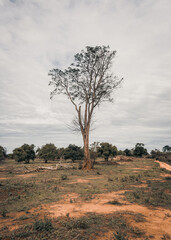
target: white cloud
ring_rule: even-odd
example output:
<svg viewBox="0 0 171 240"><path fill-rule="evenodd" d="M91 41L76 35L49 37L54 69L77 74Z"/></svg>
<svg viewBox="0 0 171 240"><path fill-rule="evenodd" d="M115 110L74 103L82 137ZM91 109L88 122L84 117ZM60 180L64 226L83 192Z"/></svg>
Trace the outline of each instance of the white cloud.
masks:
<svg viewBox="0 0 171 240"><path fill-rule="evenodd" d="M125 80L122 88L115 92L115 104L104 105L96 111L96 131L91 135L92 140L108 141L122 148L133 147L136 142L145 142L149 148L161 147L165 144L170 144L171 139L169 138L171 117L170 111L171 107L170 98L171 85L170 76L171 54L170 50L171 44L170 22L171 0L145 0L141 1L129 0L107 0L95 1L83 0L79 1L73 0L56 1L56 0L43 1L33 0L0 0L0 14L1 18L0 25L0 73L1 101L0 105L1 145L7 146L10 150L26 141L40 145L53 140L57 146L66 145L72 142L81 145L81 137L76 137L70 133L66 126L72 119L74 110L66 98L57 95L53 101L49 100L50 87L47 86L50 79L47 75L49 70L54 67L65 68L73 61L73 56L87 45L110 45L112 50L117 50L117 56L114 62L114 72ZM61 128L63 133L58 134Z"/></svg>

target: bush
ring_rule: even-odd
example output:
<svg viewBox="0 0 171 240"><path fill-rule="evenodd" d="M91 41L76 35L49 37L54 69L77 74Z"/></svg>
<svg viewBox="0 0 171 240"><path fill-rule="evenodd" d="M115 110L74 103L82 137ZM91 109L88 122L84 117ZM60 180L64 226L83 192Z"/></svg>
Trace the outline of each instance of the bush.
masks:
<svg viewBox="0 0 171 240"><path fill-rule="evenodd" d="M4 217L5 219L7 212L7 210L5 209L3 209L1 213L2 217Z"/></svg>
<svg viewBox="0 0 171 240"><path fill-rule="evenodd" d="M171 164L171 152L160 152L159 150L155 149L156 150L152 150L151 153L151 157L157 160L165 162L169 164Z"/></svg>
<svg viewBox="0 0 171 240"><path fill-rule="evenodd" d="M84 217L83 217L79 219L73 219L65 223L65 226L68 230L73 229L86 229L90 227L90 226L88 221L89 220Z"/></svg>
<svg viewBox="0 0 171 240"><path fill-rule="evenodd" d="M117 232L113 234L113 239L116 240L128 240L127 236L126 238L126 233L120 230L118 231Z"/></svg>
<svg viewBox="0 0 171 240"><path fill-rule="evenodd" d="M61 180L67 180L68 179L67 175L61 175Z"/></svg>
<svg viewBox="0 0 171 240"><path fill-rule="evenodd" d="M53 229L53 225L52 224L51 219L49 219L45 217L44 220L36 220L33 225L34 230L39 231L51 231Z"/></svg>
<svg viewBox="0 0 171 240"><path fill-rule="evenodd" d="M126 153L124 151L120 150L119 150L117 154L117 155L126 156Z"/></svg>

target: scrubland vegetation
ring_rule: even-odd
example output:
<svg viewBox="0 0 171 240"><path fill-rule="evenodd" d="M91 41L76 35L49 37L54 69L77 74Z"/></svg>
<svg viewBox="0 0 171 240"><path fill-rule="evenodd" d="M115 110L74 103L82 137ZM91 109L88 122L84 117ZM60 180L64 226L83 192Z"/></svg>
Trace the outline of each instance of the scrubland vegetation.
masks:
<svg viewBox="0 0 171 240"><path fill-rule="evenodd" d="M3 147L4 156L0 164L0 171L1 175L0 182L0 239L92 239L113 239L117 240L122 239L141 239L145 240L150 239L170 239L171 201L171 172L161 168L154 158L164 157L169 163L170 151L160 152L156 150L148 154L143 144L136 144L135 148L131 150L119 151L116 147L108 143L94 144L91 147L90 151L94 160L94 169L89 171L81 170L80 165L83 158L83 149L74 145L70 145L66 148L58 148L53 144L48 144L35 151L33 145L24 144L17 153L20 152L23 159L20 158L10 159ZM55 167L59 163L74 167L57 171ZM16 150L14 150L10 157L15 157ZM26 157L27 153L31 158ZM54 167L53 169L47 168Z"/></svg>

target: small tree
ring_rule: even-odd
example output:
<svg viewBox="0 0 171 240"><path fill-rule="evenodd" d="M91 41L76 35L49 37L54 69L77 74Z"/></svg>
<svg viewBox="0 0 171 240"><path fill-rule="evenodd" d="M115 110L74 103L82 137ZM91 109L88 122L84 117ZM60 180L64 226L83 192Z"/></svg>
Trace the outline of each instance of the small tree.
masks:
<svg viewBox="0 0 171 240"><path fill-rule="evenodd" d="M127 157L128 156L132 156L132 151L128 149L125 149L124 151Z"/></svg>
<svg viewBox="0 0 171 240"><path fill-rule="evenodd" d="M137 143L135 146L134 152L134 156L138 157L142 157L143 155L147 155L148 154L147 149L144 148L145 145L142 143Z"/></svg>
<svg viewBox="0 0 171 240"><path fill-rule="evenodd" d="M164 146L162 150L164 151L162 152L170 152L171 151L171 147L169 145L165 145L167 146Z"/></svg>
<svg viewBox="0 0 171 240"><path fill-rule="evenodd" d="M6 149L4 147L0 146L0 161L5 159L7 156Z"/></svg>
<svg viewBox="0 0 171 240"><path fill-rule="evenodd" d="M16 159L14 160L18 162L25 161L26 155L27 155L25 151L20 147L19 148L15 148L13 151L13 158Z"/></svg>
<svg viewBox="0 0 171 240"><path fill-rule="evenodd" d="M26 152L26 154L25 163L29 163L31 161L29 160L34 160L36 156L35 153L34 148L35 148L34 144L28 145L29 144L24 144L24 146L23 144L21 148Z"/></svg>
<svg viewBox="0 0 171 240"><path fill-rule="evenodd" d="M124 151L120 150L118 150L117 155L125 156L126 154Z"/></svg>
<svg viewBox="0 0 171 240"><path fill-rule="evenodd" d="M156 149L154 151L153 149L150 153L152 158L159 158L160 157L162 153L161 154L160 150Z"/></svg>
<svg viewBox="0 0 171 240"><path fill-rule="evenodd" d="M103 46L90 47L88 46L85 51L83 50L79 53L75 55L75 62L71 66L64 70L58 69L54 69L50 70L49 74L52 78L49 84L54 86L54 89L51 93L51 97L57 94L65 94L74 106L77 114L77 118L73 121L74 125L74 131L80 131L82 135L83 139L84 147L84 158L83 169L91 169L93 166L92 160L90 159L89 144L89 135L93 113L95 108L103 102L110 101L110 103L113 99L111 95L114 89L116 89L120 84L122 80L118 80L116 76L111 73L112 61L116 54L116 51L109 51L109 47Z"/></svg>
<svg viewBox="0 0 171 240"><path fill-rule="evenodd" d="M38 150L38 157L43 159L45 162L46 163L50 160L54 161L57 157L58 156L58 152L56 146L54 144L50 143L45 145L44 145L40 148Z"/></svg>
<svg viewBox="0 0 171 240"><path fill-rule="evenodd" d="M111 146L113 145L106 142L102 142L104 143L100 143L100 147L98 148L98 152L100 156L101 156L106 160L104 161L108 161L109 157L114 157L116 156L118 151L116 146Z"/></svg>
<svg viewBox="0 0 171 240"><path fill-rule="evenodd" d="M77 146L73 144L70 144L64 151L64 155L63 153L64 159L70 159L74 162L76 160L82 160L84 155L83 154L83 150L82 148Z"/></svg>
<svg viewBox="0 0 171 240"><path fill-rule="evenodd" d="M21 147L17 148L16 147L13 151L13 158L18 162L25 161L26 164L30 162L30 160L34 160L36 156L35 154L34 147L35 147L34 144L30 145L26 144L22 145Z"/></svg>

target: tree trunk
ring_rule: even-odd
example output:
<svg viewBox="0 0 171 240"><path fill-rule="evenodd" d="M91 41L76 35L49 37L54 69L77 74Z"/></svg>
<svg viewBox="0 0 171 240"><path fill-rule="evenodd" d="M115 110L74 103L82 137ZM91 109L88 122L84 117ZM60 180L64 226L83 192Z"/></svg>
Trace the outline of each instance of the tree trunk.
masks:
<svg viewBox="0 0 171 240"><path fill-rule="evenodd" d="M93 167L93 163L91 159L90 159L89 144L89 136L90 135L86 134L83 136L84 146L84 160L82 169L87 170L91 170Z"/></svg>

